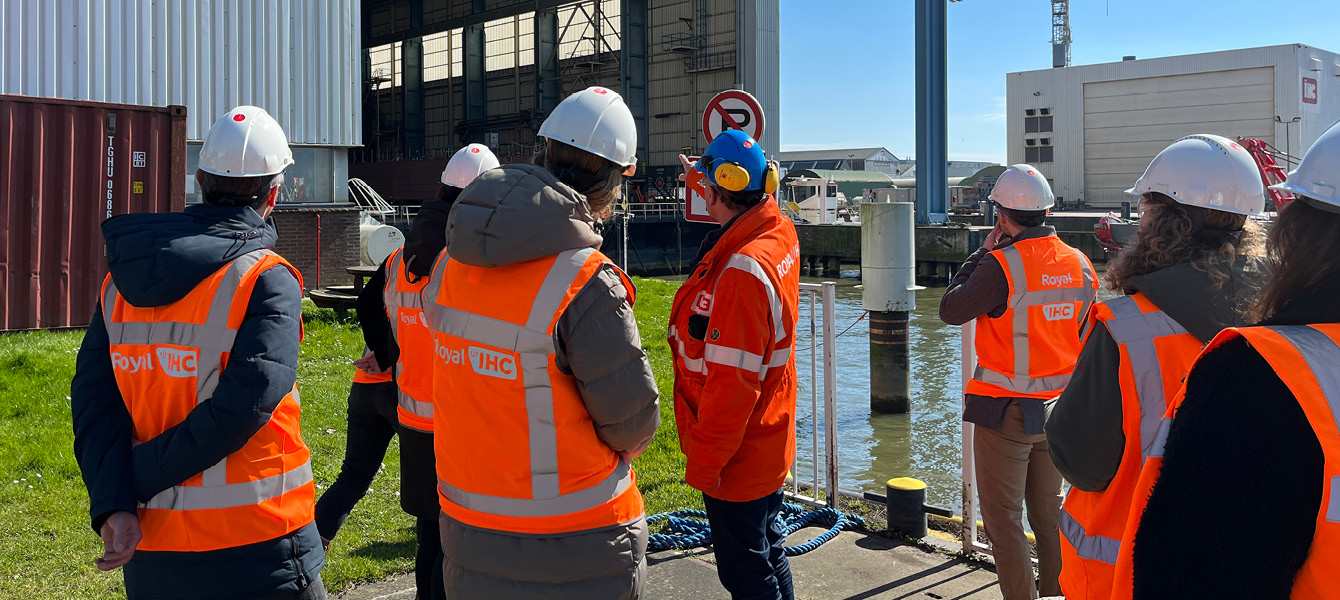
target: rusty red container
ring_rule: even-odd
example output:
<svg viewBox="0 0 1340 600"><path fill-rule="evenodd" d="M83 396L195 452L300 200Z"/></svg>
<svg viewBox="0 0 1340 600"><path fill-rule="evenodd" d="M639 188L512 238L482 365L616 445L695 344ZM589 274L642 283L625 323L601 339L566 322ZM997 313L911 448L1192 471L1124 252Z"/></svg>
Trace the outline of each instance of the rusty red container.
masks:
<svg viewBox="0 0 1340 600"><path fill-rule="evenodd" d="M125 213L178 211L185 207L187 112L184 106L150 107L0 94L0 237L0 331L86 326L90 321L107 267L100 223L108 217Z"/></svg>

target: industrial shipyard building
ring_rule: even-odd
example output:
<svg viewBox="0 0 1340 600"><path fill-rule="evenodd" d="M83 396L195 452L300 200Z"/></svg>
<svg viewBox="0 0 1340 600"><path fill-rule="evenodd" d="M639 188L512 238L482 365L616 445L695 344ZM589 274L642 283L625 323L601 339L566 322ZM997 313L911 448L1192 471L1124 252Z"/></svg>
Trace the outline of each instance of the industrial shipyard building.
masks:
<svg viewBox="0 0 1340 600"><path fill-rule="evenodd" d="M1007 152L1009 163L1033 163L1050 180L1058 200L1068 203L1082 202L1089 207L1113 208L1130 199L1122 192L1132 186L1155 155L1174 140L1194 132L1260 139L1297 158L1340 116L1340 55L1298 43L1209 53L1107 63L1011 73L1007 75Z"/></svg>
<svg viewBox="0 0 1340 600"><path fill-rule="evenodd" d="M489 145L503 162L530 161L535 149L535 130L563 97L594 84L620 91L639 123L639 175L634 181L634 198L671 195L680 169L677 155L698 153L707 145L702 135L702 110L717 92L737 87L757 96L769 121L760 142L772 154L779 148L779 5L770 0L566 0L364 0L361 7L365 55L362 132L365 147L354 153L350 175L362 177L393 201L415 202L433 194L439 169L453 150L473 141Z"/></svg>

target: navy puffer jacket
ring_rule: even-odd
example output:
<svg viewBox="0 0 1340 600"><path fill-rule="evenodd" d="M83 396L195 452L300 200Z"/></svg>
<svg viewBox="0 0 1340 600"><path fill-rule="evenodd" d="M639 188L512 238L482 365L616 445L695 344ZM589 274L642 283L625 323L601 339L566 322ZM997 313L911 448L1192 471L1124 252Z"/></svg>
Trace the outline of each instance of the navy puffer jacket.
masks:
<svg viewBox="0 0 1340 600"><path fill-rule="evenodd" d="M279 266L259 275L228 364L212 397L195 408L184 421L151 440L132 448L132 420L115 382L101 306L96 310L78 355L71 393L75 454L89 492L91 524L95 533L113 511L135 512L138 503L203 471L237 450L262 427L295 382L301 323L301 289L293 274ZM272 247L278 238L274 227L249 208L194 205L180 213L123 215L105 221L102 226L111 274L126 302L139 307L163 306L182 299L203 280L230 261L251 251ZM138 552L123 569L130 597L254 597L259 594L301 590L317 577L325 561L316 529L311 524L281 538L243 547L200 553Z"/></svg>

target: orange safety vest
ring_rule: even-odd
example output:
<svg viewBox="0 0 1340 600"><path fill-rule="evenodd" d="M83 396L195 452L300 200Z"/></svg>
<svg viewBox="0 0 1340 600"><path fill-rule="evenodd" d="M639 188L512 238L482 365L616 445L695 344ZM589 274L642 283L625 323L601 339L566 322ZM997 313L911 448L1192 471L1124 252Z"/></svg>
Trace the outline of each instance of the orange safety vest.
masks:
<svg viewBox="0 0 1340 600"><path fill-rule="evenodd" d="M353 382L357 384L369 384L388 383L394 381L390 371L383 371L375 375L369 375L360 369L356 369L353 378Z"/></svg>
<svg viewBox="0 0 1340 600"><path fill-rule="evenodd" d="M165 306L139 308L124 301L110 275L103 284L102 301L115 380L133 421L135 441L149 441L184 420L199 404L211 398L227 363L259 274L278 265L288 268L301 283L300 273L275 253L264 250L245 254L216 271L182 299ZM296 386L279 403L268 421L244 446L215 465L139 505L138 513L144 537L138 547L142 551L202 552L246 545L282 537L314 521L314 488L309 451L301 438L299 394Z"/></svg>
<svg viewBox="0 0 1340 600"><path fill-rule="evenodd" d="M573 298L603 268L614 268L608 258L593 249L580 249L529 262L492 268L469 266L441 254L423 296L434 343L434 439L440 503L445 514L462 523L486 529L529 534L553 534L597 529L635 521L645 513L631 465L599 439L574 377L559 370L555 361L554 333L557 322ZM635 289L620 270L614 269L624 281L631 305Z"/></svg>
<svg viewBox="0 0 1340 600"><path fill-rule="evenodd" d="M993 397L1055 398L1068 383L1081 349L1080 325L1096 295L1098 284L1092 265L1084 254L1052 236L1022 240L1004 248L991 251L1007 277L1010 292L1006 311L998 319L983 315L977 319L975 348L978 364L973 376L964 390L966 394Z"/></svg>
<svg viewBox="0 0 1340 600"><path fill-rule="evenodd" d="M1327 324L1234 328L1225 329L1207 345L1201 356L1238 337L1242 337L1266 360L1299 402L1322 447L1324 457L1323 492L1310 552L1295 578L1290 597L1299 600L1340 600L1340 500L1340 379L1336 365L1340 365L1340 324ZM1130 599L1133 595L1133 568L1134 540L1150 494L1160 474L1166 434L1185 396L1184 385L1167 412L1165 434L1158 438L1141 473L1125 529L1115 574L1112 599Z"/></svg>
<svg viewBox="0 0 1340 600"><path fill-rule="evenodd" d="M383 293L384 304L400 354L395 369L395 379L398 389L398 404L397 411L401 425L423 432L433 432L433 375L431 358L432 338L424 312L421 292L428 282L428 278L420 278L412 284L404 263L403 248L395 250L387 260L386 283Z"/></svg>
<svg viewBox="0 0 1340 600"><path fill-rule="evenodd" d="M1108 600L1112 590L1112 579L1129 510L1141 469L1150 452L1168 434L1164 416L1193 361L1202 348L1202 343L1140 292L1096 304L1084 327L1091 332L1095 323L1102 323L1110 333L1119 350L1119 384L1122 398L1123 430L1126 442L1118 471L1103 492L1087 492L1072 487L1064 503L1060 521L1063 569L1059 580L1062 589L1068 599Z"/></svg>

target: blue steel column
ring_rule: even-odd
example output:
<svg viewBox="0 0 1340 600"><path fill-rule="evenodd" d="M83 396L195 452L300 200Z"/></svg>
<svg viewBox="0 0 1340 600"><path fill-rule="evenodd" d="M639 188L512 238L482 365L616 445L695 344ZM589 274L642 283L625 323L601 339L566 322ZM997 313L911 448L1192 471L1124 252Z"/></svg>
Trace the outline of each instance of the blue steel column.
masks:
<svg viewBox="0 0 1340 600"><path fill-rule="evenodd" d="M464 79L463 85L464 127L458 126L457 131L459 141L463 144L482 141L484 137L481 129L487 117L487 86L485 58L485 40L484 23L465 26L463 33L464 37L462 46ZM473 12L477 14L485 11L485 0L473 0Z"/></svg>
<svg viewBox="0 0 1340 600"><path fill-rule="evenodd" d="M534 75L535 94L533 126L537 131L544 118L548 116L561 100L561 87L558 51L559 23L556 9L540 10L535 14L534 37L535 48Z"/></svg>
<svg viewBox="0 0 1340 600"><path fill-rule="evenodd" d="M622 22L621 93L636 120L638 141L637 156L642 163L639 167L639 176L643 175L648 155L648 0L624 0L622 8Z"/></svg>
<svg viewBox="0 0 1340 600"><path fill-rule="evenodd" d="M947 0L917 0L915 12L916 24L916 113L917 123L916 162L917 184L916 218L918 224L941 223L948 221L947 142Z"/></svg>

